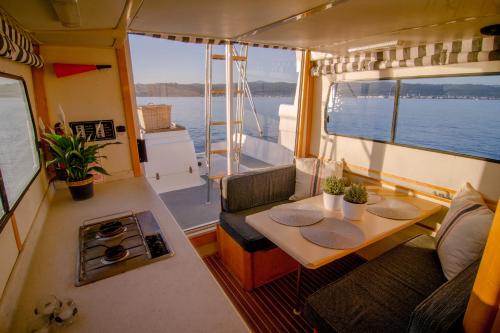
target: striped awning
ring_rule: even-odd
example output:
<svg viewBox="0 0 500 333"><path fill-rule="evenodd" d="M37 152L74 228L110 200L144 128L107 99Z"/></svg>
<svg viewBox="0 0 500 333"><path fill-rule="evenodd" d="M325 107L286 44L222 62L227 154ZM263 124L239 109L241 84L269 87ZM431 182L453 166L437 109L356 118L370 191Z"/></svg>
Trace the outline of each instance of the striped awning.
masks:
<svg viewBox="0 0 500 333"><path fill-rule="evenodd" d="M313 61L312 74L315 76L348 72L378 70L390 68L425 66L441 65L476 62L500 60L500 37L486 37L484 38L478 38L422 45L414 47L397 48L375 52L363 52L341 57L333 57Z"/></svg>
<svg viewBox="0 0 500 333"><path fill-rule="evenodd" d="M258 43L237 40L223 39L219 39L206 37L202 37L182 35L176 35L165 33L134 32L129 33L135 35L147 36L157 38L165 39L173 41L185 42L186 43L205 44L224 45L228 43L231 44L235 44L246 45L254 47L270 48L275 49L291 50L293 51L298 50L302 50L300 48L278 45Z"/></svg>
<svg viewBox="0 0 500 333"><path fill-rule="evenodd" d="M43 66L43 59L35 53L30 35L20 25L15 22L15 20L2 10L0 10L0 56L25 64L39 68Z"/></svg>

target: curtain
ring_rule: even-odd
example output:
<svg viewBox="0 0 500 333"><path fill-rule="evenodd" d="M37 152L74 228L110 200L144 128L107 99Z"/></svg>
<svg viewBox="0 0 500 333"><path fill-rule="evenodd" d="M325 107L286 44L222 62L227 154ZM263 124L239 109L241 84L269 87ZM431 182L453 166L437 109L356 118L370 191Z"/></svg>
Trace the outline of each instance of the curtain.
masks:
<svg viewBox="0 0 500 333"><path fill-rule="evenodd" d="M500 37L486 37L484 38L478 38L420 45L415 47L396 48L383 51L373 52L365 52L353 54L347 56L333 57L329 57L313 61L312 75L316 76L349 72L376 70L391 68L423 66L441 65L474 62L500 60Z"/></svg>
<svg viewBox="0 0 500 333"><path fill-rule="evenodd" d="M39 68L43 66L43 59L33 51L34 50L30 35L21 27L6 13L2 10L0 10L0 56L7 58L11 60Z"/></svg>

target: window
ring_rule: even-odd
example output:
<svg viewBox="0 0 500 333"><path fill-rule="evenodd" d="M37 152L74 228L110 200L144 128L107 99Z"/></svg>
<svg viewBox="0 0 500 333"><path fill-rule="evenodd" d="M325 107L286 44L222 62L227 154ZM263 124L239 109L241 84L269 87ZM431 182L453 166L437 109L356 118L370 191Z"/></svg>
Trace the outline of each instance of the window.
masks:
<svg viewBox="0 0 500 333"><path fill-rule="evenodd" d="M12 210L16 205L40 169L40 162L37 147L34 126L32 116L24 81L20 78L8 76L0 76L0 169L1 173L0 190L2 194L2 208L0 211L0 218L4 219L5 214Z"/></svg>
<svg viewBox="0 0 500 333"><path fill-rule="evenodd" d="M392 80L378 81L340 82L332 86L328 104L327 131L337 134L384 141L389 141L391 137L391 125L394 106L394 99L396 87L396 81Z"/></svg>
<svg viewBox="0 0 500 333"><path fill-rule="evenodd" d="M500 76L477 76L475 77L445 78L437 78L402 80L401 85L395 141L397 143L452 152L496 160L500 160Z"/></svg>
<svg viewBox="0 0 500 333"><path fill-rule="evenodd" d="M449 77L372 81L342 82L332 84L326 112L326 129L328 133L382 141L389 143L427 149L500 162L500 85L500 75L475 76ZM397 110L393 99L397 99Z"/></svg>

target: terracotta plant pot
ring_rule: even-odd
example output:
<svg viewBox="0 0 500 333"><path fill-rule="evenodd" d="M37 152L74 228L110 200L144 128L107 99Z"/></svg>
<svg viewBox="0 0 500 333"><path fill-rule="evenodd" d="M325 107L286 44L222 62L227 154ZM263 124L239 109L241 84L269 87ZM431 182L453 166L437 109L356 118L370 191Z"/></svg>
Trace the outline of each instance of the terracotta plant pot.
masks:
<svg viewBox="0 0 500 333"><path fill-rule="evenodd" d="M94 182L93 176L89 175L86 179L80 181L76 181L72 182L68 181L67 184L73 199L77 201L85 200L93 197L94 193L93 180Z"/></svg>
<svg viewBox="0 0 500 333"><path fill-rule="evenodd" d="M361 220L366 209L366 203L364 204L357 204L351 203L345 200L343 200L343 209L344 217L349 220Z"/></svg>
<svg viewBox="0 0 500 333"><path fill-rule="evenodd" d="M342 210L343 194L341 195L335 195L324 192L323 193L323 205L326 210L334 211L337 210Z"/></svg>

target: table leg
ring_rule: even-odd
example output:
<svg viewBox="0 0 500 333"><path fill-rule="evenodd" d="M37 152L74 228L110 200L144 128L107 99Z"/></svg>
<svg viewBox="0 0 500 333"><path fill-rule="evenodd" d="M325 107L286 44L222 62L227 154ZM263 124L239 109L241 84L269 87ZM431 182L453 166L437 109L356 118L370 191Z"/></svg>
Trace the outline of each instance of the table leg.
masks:
<svg viewBox="0 0 500 333"><path fill-rule="evenodd" d="M301 313L301 305L300 301L301 287L302 265L300 264L298 264L297 274L296 285L296 302L293 312L296 315L300 315Z"/></svg>

